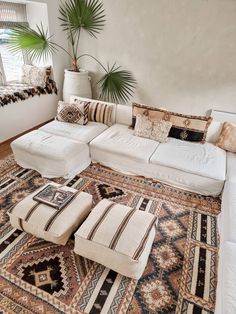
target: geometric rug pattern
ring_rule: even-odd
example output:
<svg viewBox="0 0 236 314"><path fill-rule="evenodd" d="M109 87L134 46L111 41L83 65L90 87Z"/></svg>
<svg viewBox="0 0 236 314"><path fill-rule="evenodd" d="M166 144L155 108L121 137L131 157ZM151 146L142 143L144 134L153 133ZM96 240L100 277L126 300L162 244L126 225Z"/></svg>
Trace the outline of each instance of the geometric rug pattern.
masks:
<svg viewBox="0 0 236 314"><path fill-rule="evenodd" d="M156 236L146 268L140 280L136 281L120 275L110 269L77 255L73 253L74 240L73 235L65 246L61 246L38 239L33 236L12 228L9 223L7 212L9 208L49 180L40 177L37 172L20 168L11 156L0 164L0 310L4 313L18 313L22 314L37 313L93 313L115 314L120 313L157 313L161 314L174 313L213 314L214 310L216 294L218 253L219 242L217 228L217 216L220 211L220 199L216 198L203 196L166 185L150 179L125 175L96 164L90 166L78 176L71 180L57 179L53 181L93 194L93 207L104 198L133 207L140 210L151 212L158 217L158 227Z"/></svg>

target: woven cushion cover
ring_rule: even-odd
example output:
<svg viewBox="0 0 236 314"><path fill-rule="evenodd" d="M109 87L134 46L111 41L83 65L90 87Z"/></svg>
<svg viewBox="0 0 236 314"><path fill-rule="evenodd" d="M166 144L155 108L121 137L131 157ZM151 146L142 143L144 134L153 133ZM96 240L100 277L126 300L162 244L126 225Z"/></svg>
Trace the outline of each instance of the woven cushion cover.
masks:
<svg viewBox="0 0 236 314"><path fill-rule="evenodd" d="M173 124L169 133L169 137L171 137L187 141L194 142L205 143L207 134L208 128L211 123L212 119L211 117L204 116L200 116L186 115L168 111L157 108L151 107L145 105L133 103L132 121L131 128L135 128L136 118L138 114L147 116L152 120L164 120L169 121Z"/></svg>
<svg viewBox="0 0 236 314"><path fill-rule="evenodd" d="M107 125L107 126L111 126L113 124L112 121L112 115L114 107L114 105L113 104L98 102L100 101L87 101L87 102L89 105L88 116L88 120L91 121L103 123ZM75 104L79 104L84 101L75 97L76 98L72 98L72 102Z"/></svg>
<svg viewBox="0 0 236 314"><path fill-rule="evenodd" d="M125 276L135 279L139 279L143 273L150 253L152 244L155 239L157 218L153 214L128 207L124 205L114 203L108 200L104 199L94 208L88 217L75 234L75 253L99 263Z"/></svg>
<svg viewBox="0 0 236 314"><path fill-rule="evenodd" d="M223 127L220 135L216 143L217 146L227 151L234 153L236 153L236 125L233 124L228 122L223 123Z"/></svg>
<svg viewBox="0 0 236 314"><path fill-rule="evenodd" d="M56 120L64 122L73 123L75 123L81 125L86 125L88 122L89 102L72 103L67 103L59 100L58 104Z"/></svg>
<svg viewBox="0 0 236 314"><path fill-rule="evenodd" d="M90 194L80 191L72 201L61 210L58 210L50 206L34 201L33 196L37 194L41 190L45 188L46 185L28 196L20 202L14 207L9 210L8 214L10 218L11 225L15 228L22 230L35 236L54 243L62 245L65 245L71 235L78 227L88 215L90 211L92 203L92 197ZM64 190L78 192L77 190L69 187L63 187ZM60 185L51 182L49 183L59 187Z"/></svg>
<svg viewBox="0 0 236 314"><path fill-rule="evenodd" d="M22 68L22 83L29 84L29 85L45 87L48 80L50 76L51 72L51 66L45 67L38 67L30 65L23 65Z"/></svg>

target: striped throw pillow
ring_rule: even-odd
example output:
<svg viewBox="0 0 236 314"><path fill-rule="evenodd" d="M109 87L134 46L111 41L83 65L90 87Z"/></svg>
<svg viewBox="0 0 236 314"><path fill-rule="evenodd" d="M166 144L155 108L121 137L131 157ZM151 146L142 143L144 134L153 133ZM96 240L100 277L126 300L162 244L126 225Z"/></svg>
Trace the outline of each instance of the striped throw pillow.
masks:
<svg viewBox="0 0 236 314"><path fill-rule="evenodd" d="M103 123L109 126L113 125L112 124L112 118L113 106L108 104L97 102L90 102L89 107L89 112L88 117L89 121L91 121Z"/></svg>
<svg viewBox="0 0 236 314"><path fill-rule="evenodd" d="M132 121L131 128L134 128L136 123L136 118L138 114L148 116L152 120L161 120L170 121L172 124L172 126L169 133L169 137L171 137L182 140L186 141L193 142L205 143L208 129L211 123L212 119L211 117L203 116L198 116L186 115L168 111L157 108L139 104L133 103Z"/></svg>
<svg viewBox="0 0 236 314"><path fill-rule="evenodd" d="M106 124L108 126L112 126L113 123L112 118L114 105L106 103L103 103L99 101L93 101L88 100L89 107L88 118L89 121L98 122ZM80 103L85 101L78 99L75 96L73 99L73 103L79 104Z"/></svg>

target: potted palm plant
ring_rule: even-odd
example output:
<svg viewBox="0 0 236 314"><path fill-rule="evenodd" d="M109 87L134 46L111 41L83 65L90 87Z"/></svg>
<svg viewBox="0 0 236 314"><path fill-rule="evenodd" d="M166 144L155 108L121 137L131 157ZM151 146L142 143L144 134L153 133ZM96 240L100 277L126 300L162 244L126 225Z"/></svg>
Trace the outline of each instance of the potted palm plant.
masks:
<svg viewBox="0 0 236 314"><path fill-rule="evenodd" d="M99 86L99 98L110 101L117 102L126 102L132 95L135 88L136 82L131 72L122 69L114 64L106 67L96 58L88 54L79 55L79 44L82 30L91 36L95 38L102 30L105 24L105 15L103 5L99 0L68 0L59 6L59 17L62 29L66 32L69 44L68 50L53 41L53 37L48 35L48 31L44 29L43 25L37 25L37 29L33 29L28 26L21 26L13 27L9 43L10 51L17 53L22 50L30 60L44 59L62 49L69 57L71 61L71 68L65 70L65 74L63 92L63 98L67 101L72 94L91 98L91 86L88 71L81 69L79 62L81 58L86 57L91 58L100 65L104 73L102 77L97 83Z"/></svg>

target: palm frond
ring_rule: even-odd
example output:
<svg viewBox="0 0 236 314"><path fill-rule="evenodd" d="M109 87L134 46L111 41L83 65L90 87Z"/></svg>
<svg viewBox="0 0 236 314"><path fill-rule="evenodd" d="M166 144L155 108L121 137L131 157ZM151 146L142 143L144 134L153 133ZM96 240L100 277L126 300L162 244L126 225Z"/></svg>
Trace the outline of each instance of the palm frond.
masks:
<svg viewBox="0 0 236 314"><path fill-rule="evenodd" d="M48 35L48 31L44 29L42 25L39 25L35 31L28 26L19 26L12 28L8 45L9 50L13 53L18 53L23 51L27 56L31 60L38 60L42 59L46 60L50 56L58 50L55 43L51 41L51 37Z"/></svg>
<svg viewBox="0 0 236 314"><path fill-rule="evenodd" d="M114 63L112 67L108 67L106 73L98 83L98 84L101 89L100 98L105 100L110 101L117 103L124 103L128 101L129 99L133 94L137 83L131 72L130 72L126 70L122 70L121 67L117 67Z"/></svg>
<svg viewBox="0 0 236 314"><path fill-rule="evenodd" d="M67 31L70 35L70 32L75 33L80 32L82 28L87 31L91 36L95 37L103 28L105 24L105 16L104 12L103 5L99 0L69 0L61 5L59 9L60 15L59 19L62 21L61 25L64 31Z"/></svg>

